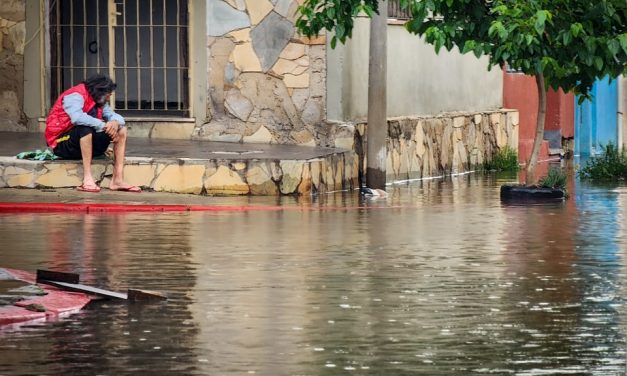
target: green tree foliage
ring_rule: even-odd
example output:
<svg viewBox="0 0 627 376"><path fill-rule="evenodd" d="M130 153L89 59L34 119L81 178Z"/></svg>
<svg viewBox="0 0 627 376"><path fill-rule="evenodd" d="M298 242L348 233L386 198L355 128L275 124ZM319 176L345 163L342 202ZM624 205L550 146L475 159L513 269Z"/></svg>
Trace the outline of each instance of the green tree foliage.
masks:
<svg viewBox="0 0 627 376"><path fill-rule="evenodd" d="M556 90L560 88L566 92L573 91L585 98L594 82L607 75L614 78L626 72L627 52L627 0L496 0L492 1L472 0L415 1L405 0L405 5L410 6L414 18L407 24L408 31L421 35L438 50L443 46L450 50L457 45L463 53L472 52L477 56L488 55L490 67L507 65L529 75L542 74L547 85Z"/></svg>
<svg viewBox="0 0 627 376"><path fill-rule="evenodd" d="M488 55L490 67L506 65L530 75L542 74L547 85L555 89L561 88L566 92L573 91L586 99L593 82L608 75L614 78L626 72L627 52L627 1L621 0L400 0L402 8L411 10L412 18L405 25L408 31L425 37L426 41L434 46L437 53L442 47L451 50L456 46L464 53L472 52L477 56ZM351 37L354 17L363 12L368 15L378 12L379 0L307 0L299 9L301 15L295 24L304 35L314 36L324 29L334 32L331 43L334 48L337 40L343 43ZM382 6L387 6L387 2L381 2Z"/></svg>
<svg viewBox="0 0 627 376"><path fill-rule="evenodd" d="M408 31L423 37L439 52L442 47L450 50L457 46L462 53L472 52L478 57L484 55L489 56L489 68L506 65L536 78L539 100L536 133L531 156L527 168L527 184L536 183L535 170L543 137L546 106L546 86L581 95L580 101L590 98L589 91L596 80L607 76L614 78L627 72L627 0L399 0L403 9L409 9L413 17L404 25ZM387 6L387 2L376 0L306 0L299 10L301 15L295 25L305 35L314 36L324 29L335 32L331 42L333 48L339 39L343 44L352 35L353 19L362 11L369 15L378 11L378 6Z"/></svg>
<svg viewBox="0 0 627 376"><path fill-rule="evenodd" d="M378 13L378 0L307 0L304 4L299 7L300 15L296 22L296 27L305 35L311 37L316 35L321 31L325 29L334 32L331 42L331 47L334 49L338 40L343 43L352 36L352 32L354 25L353 19L362 12L371 17L374 13Z"/></svg>

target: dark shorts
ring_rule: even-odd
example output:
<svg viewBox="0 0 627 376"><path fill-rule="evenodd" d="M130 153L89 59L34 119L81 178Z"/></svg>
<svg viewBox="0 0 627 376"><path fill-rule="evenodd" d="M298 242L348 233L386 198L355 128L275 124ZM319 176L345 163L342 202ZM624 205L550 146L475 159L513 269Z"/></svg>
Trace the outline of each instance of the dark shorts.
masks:
<svg viewBox="0 0 627 376"><path fill-rule="evenodd" d="M85 136L92 134L92 158L103 155L107 149L112 139L104 132L96 132L94 128L86 126L82 126L75 126L70 130L57 138L57 145L53 150L55 155L63 159L79 160L82 159L80 144L80 139Z"/></svg>

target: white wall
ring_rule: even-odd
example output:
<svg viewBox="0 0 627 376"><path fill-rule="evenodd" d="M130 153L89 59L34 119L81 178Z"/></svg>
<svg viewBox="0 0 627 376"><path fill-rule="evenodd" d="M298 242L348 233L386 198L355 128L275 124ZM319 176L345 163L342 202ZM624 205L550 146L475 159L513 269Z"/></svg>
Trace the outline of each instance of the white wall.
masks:
<svg viewBox="0 0 627 376"><path fill-rule="evenodd" d="M491 72L487 70L487 57L478 59L472 54L461 55L457 49L450 52L443 48L437 56L434 48L416 36L407 32L402 25L388 25L388 117L419 115L433 115L443 112L471 112L497 109L502 107L503 78L501 68L495 67ZM338 44L335 50L327 47L327 119L341 121L366 119L367 114L369 21L364 17L356 20L352 39L345 45Z"/></svg>

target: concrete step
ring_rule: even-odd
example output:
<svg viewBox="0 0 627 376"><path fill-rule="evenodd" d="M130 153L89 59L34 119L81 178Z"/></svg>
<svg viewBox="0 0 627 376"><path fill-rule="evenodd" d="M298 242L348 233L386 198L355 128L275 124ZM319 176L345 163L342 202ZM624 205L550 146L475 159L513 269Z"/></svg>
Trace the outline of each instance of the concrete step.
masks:
<svg viewBox="0 0 627 376"><path fill-rule="evenodd" d="M146 190L165 192L216 195L308 195L357 187L359 159L353 151L342 149L288 145L244 144L187 140L176 140L129 138L124 173L125 180ZM19 152L46 148L42 133L22 133L0 132L0 187L23 188L56 188L79 186L82 181L82 163L78 161L57 160L53 161L33 161L16 159L15 155ZM101 187L108 188L112 174L111 160L99 159L93 161L92 172Z"/></svg>
<svg viewBox="0 0 627 376"><path fill-rule="evenodd" d="M550 156L558 156L563 157L565 153L563 149L561 147L559 148L549 148L549 150L548 152Z"/></svg>

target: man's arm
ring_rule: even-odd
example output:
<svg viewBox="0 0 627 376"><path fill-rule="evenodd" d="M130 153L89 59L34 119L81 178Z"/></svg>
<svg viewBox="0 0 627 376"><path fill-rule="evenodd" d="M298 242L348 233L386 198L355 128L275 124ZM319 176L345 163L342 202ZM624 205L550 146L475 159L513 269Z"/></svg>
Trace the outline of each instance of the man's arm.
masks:
<svg viewBox="0 0 627 376"><path fill-rule="evenodd" d="M125 126L125 122L124 118L120 115L114 112L108 104L104 104L106 105L103 108L103 117L107 122L110 121L116 121L120 127Z"/></svg>
<svg viewBox="0 0 627 376"><path fill-rule="evenodd" d="M83 111L84 101L83 97L77 93L67 95L63 99L63 108L70 118L73 125L81 125L93 127L99 132L103 131L105 124L105 122L89 115Z"/></svg>

